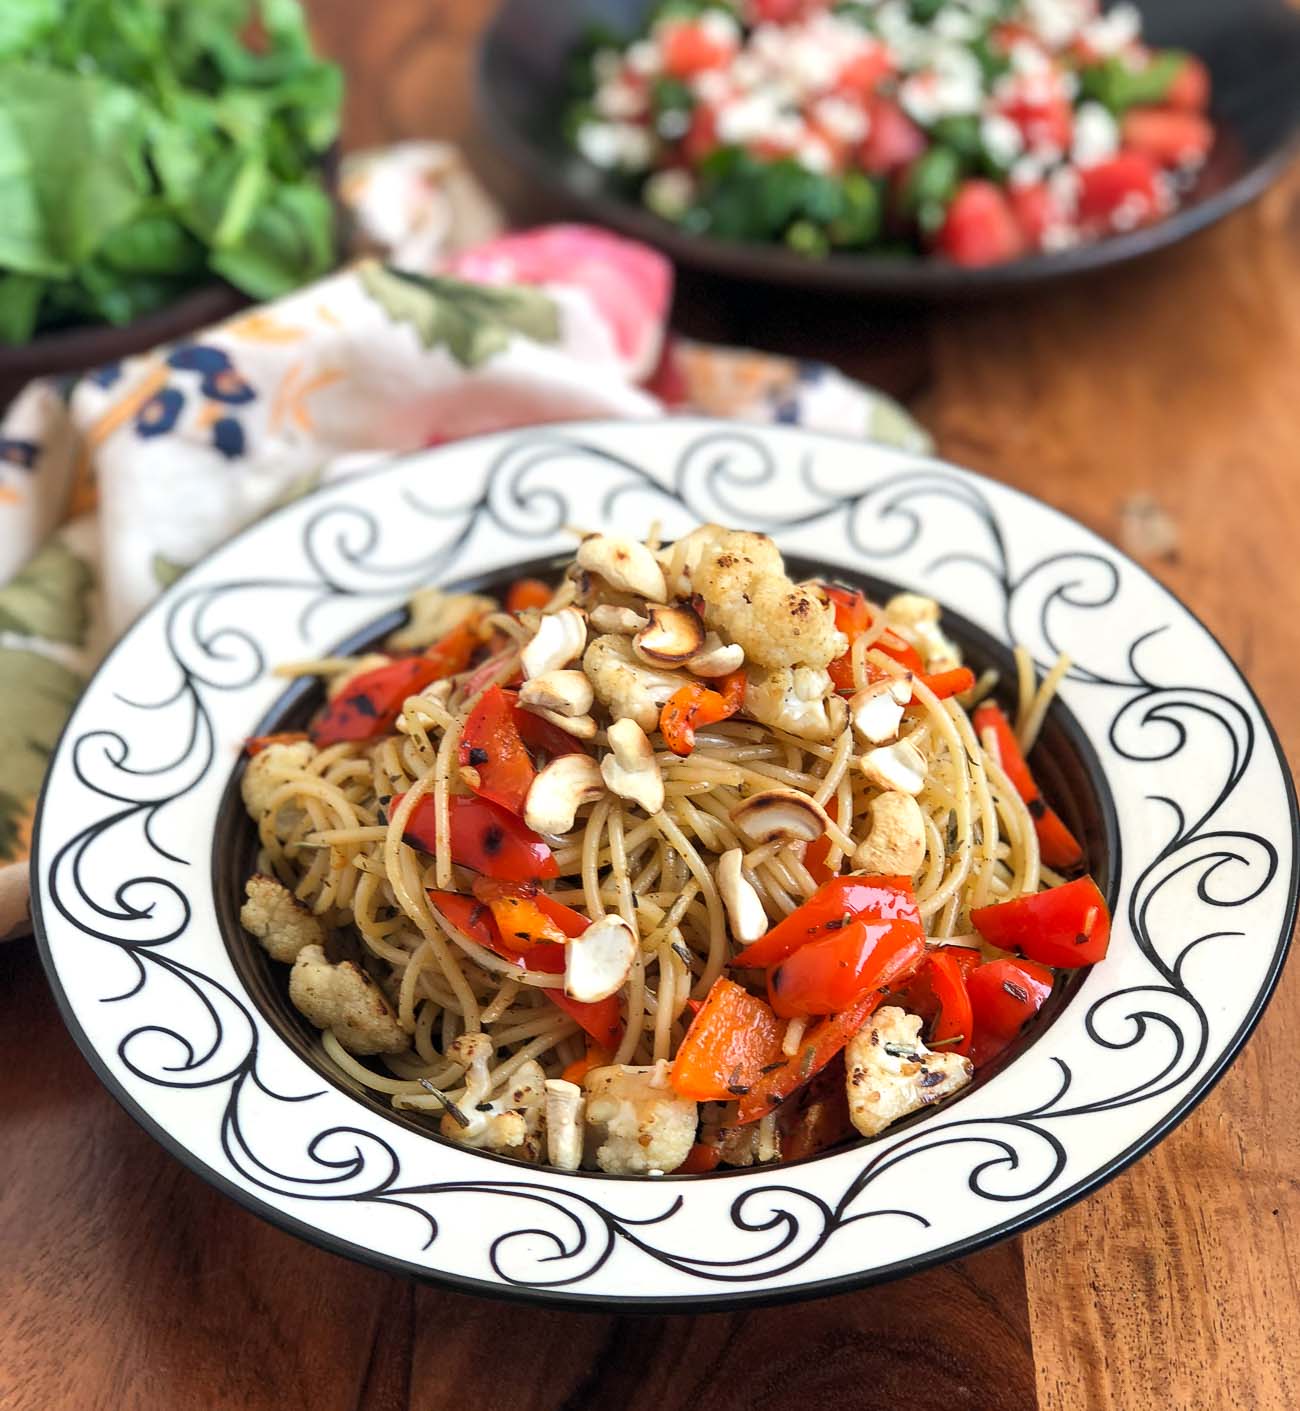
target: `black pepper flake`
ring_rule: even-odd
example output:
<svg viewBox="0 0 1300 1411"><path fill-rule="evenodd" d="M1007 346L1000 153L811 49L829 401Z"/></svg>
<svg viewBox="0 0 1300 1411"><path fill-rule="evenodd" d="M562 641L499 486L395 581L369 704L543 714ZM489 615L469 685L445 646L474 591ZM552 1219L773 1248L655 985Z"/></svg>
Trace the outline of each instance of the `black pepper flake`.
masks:
<svg viewBox="0 0 1300 1411"><path fill-rule="evenodd" d="M1040 798L1035 798L1027 804L1028 811L1033 819L1037 821L1045 817L1047 811L1047 807L1044 801Z"/></svg>
<svg viewBox="0 0 1300 1411"><path fill-rule="evenodd" d="M751 1090L749 1085L741 1084L728 1084L727 1091L733 1096L738 1098L748 1095Z"/></svg>
<svg viewBox="0 0 1300 1411"><path fill-rule="evenodd" d="M929 1088L935 1086L943 1081L945 1075L940 1071L927 1069L923 1073L920 1079L920 1086L923 1088Z"/></svg>
<svg viewBox="0 0 1300 1411"><path fill-rule="evenodd" d="M469 751L468 756L468 763L472 766L477 766L485 764L489 761L490 756L486 750L478 746L472 746Z"/></svg>
<svg viewBox="0 0 1300 1411"><path fill-rule="evenodd" d="M1022 987L1008 980L1002 981L1002 988L1005 992L1019 1003L1027 1003L1029 999L1028 991Z"/></svg>
<svg viewBox="0 0 1300 1411"><path fill-rule="evenodd" d="M760 1074L765 1075L783 1068L785 1065L783 1061L777 1061L764 1066L759 1070Z"/></svg>
<svg viewBox="0 0 1300 1411"><path fill-rule="evenodd" d="M475 1105L475 1110L482 1112L492 1111L493 1103L490 1101L484 1101Z"/></svg>
<svg viewBox="0 0 1300 1411"><path fill-rule="evenodd" d="M518 930L513 933L516 938L526 941L531 940L531 932L524 930Z"/></svg>

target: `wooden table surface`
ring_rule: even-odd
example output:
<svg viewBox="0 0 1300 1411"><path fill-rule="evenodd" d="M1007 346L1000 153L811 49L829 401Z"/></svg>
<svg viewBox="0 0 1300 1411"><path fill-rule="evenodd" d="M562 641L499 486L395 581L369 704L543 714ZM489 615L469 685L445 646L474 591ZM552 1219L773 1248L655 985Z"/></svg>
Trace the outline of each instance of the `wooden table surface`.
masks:
<svg viewBox="0 0 1300 1411"><path fill-rule="evenodd" d="M649 1318L539 1312L422 1288L306 1246L240 1210L162 1152L101 1089L60 1024L30 943L0 947L0 1408L11 1411L155 1408L396 1411L400 1408L749 1411L880 1406L895 1411L1137 1411L1172 1408L1284 1411L1300 1406L1300 1147L1291 1046L1300 1030L1300 967L1292 966L1257 1034L1219 1087L1167 1141L1100 1192L1024 1237L894 1286L781 1310ZM900 392L936 434L943 454L1034 492L1130 550L1200 614L1252 678L1292 760L1300 758L1300 569L1300 168L1258 204L1197 241L1139 267L1008 304L941 313L890 313L690 280L679 291L678 325L705 335L822 357ZM349 67L348 144L426 135L471 139L467 61L488 0L312 0L320 42ZM484 176L509 195L499 161L472 139L469 147Z"/></svg>

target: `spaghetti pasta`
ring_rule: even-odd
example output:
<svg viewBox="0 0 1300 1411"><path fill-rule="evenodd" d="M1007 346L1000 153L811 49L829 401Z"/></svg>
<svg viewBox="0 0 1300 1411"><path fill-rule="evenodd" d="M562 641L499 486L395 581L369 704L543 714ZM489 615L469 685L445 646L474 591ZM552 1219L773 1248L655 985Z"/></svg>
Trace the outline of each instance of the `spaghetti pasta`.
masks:
<svg viewBox="0 0 1300 1411"><path fill-rule="evenodd" d="M565 576L547 607L509 614L487 601L424 594L399 638L402 651L437 659L436 633L470 624L479 647L465 666L406 695L389 723L366 694L389 665L412 660L394 650L286 667L328 680L331 700L307 737L274 737L248 762L243 793L260 842L259 865L307 916L290 994L322 1031L323 1054L343 1078L435 1122L455 1141L524 1156L544 1148L543 1092L576 1063L614 1078L587 1077L588 1160L606 1170L672 1170L699 1135L742 1160L774 1158L798 1097L762 1113L757 1137L737 1137L750 1087L738 1080L701 1115L678 1069L693 1015L738 975L754 993L764 976L745 970L746 929L758 914L770 937L784 920L820 905L829 879L850 877L877 825L875 805L885 790L863 757L906 748L924 758L924 779L898 817L914 818L911 861L900 879L930 946L971 936L974 912L1061 879L1042 870L1031 810L956 698L939 696L925 678L927 636L909 631L918 600L909 594L907 615L862 603L856 633L840 632L836 607L819 584L792 585L770 540L708 526L660 550L629 540L584 545L583 564ZM598 633L601 605L629 610L617 621L642 624L656 602L677 604L689 637L674 660L644 652L638 632ZM635 719L647 745L634 767L659 780L662 805L647 814L611 769L609 725ZM581 639L518 692L522 655L545 617L573 613ZM1025 749L1033 743L1066 664L1036 688L1028 655L1018 653L1018 730ZM864 735L858 705L901 674L912 686L893 733ZM767 1071L806 1060L826 1009L812 1008L782 1026ZM562 831L533 827L539 790L571 775L586 780ZM666 702L681 695L700 716L690 750L654 727ZM608 982L578 990L575 969L601 919L617 955L583 961ZM970 1076L968 1059L925 1051L921 1072L948 1072L940 1096ZM738 664L726 681L693 675L691 661L711 644ZM752 828L753 803L804 821L765 834ZM254 909L252 883L244 924L268 943L273 922ZM499 713L492 746L477 745L489 707ZM319 1000L327 971L338 1010ZM847 686L837 690L826 668L833 661ZM724 875L720 859L735 852L740 866ZM534 871L510 872L516 852Z"/></svg>

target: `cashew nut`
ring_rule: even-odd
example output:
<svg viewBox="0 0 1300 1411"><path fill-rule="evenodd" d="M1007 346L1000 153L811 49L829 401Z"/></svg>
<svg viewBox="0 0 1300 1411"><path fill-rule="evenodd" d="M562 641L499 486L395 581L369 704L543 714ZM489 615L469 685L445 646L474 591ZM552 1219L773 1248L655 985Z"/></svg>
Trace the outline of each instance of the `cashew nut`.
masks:
<svg viewBox="0 0 1300 1411"><path fill-rule="evenodd" d="M691 607L685 604L675 604L668 606L648 606L649 622L633 639L633 650L641 660L655 666L677 666L686 662L698 653L704 644L705 634L703 623Z"/></svg>
<svg viewBox="0 0 1300 1411"><path fill-rule="evenodd" d="M524 819L528 827L538 832L550 834L563 834L572 830L577 811L582 805L599 799L605 792L604 782L596 762L589 755L574 753L555 758L539 772L529 788L525 804Z"/></svg>
<svg viewBox="0 0 1300 1411"><path fill-rule="evenodd" d="M885 790L895 790L914 796L921 792L925 784L926 762L919 749L909 741L899 741L893 744L879 746L862 755L859 766L869 781Z"/></svg>
<svg viewBox="0 0 1300 1411"><path fill-rule="evenodd" d="M626 718L614 722L607 728L607 738L612 752L603 758L600 767L605 784L615 795L636 803L649 814L659 813L664 804L664 784L659 766L647 735L633 719Z"/></svg>
<svg viewBox="0 0 1300 1411"><path fill-rule="evenodd" d="M879 794L870 804L870 830L853 855L854 870L889 876L910 876L918 870L924 861L926 850L926 838L923 814L914 797L907 793L890 790Z"/></svg>
<svg viewBox="0 0 1300 1411"><path fill-rule="evenodd" d="M590 614L590 622L593 629L600 633L612 633L624 635L631 635L638 632L646 626L649 618L629 607L606 603L601 603L592 608Z"/></svg>
<svg viewBox="0 0 1300 1411"><path fill-rule="evenodd" d="M570 669L549 671L526 681L520 689L519 698L521 704L554 712L566 717L582 716L589 712L594 700L594 692L582 670Z"/></svg>
<svg viewBox="0 0 1300 1411"><path fill-rule="evenodd" d="M718 862L716 876L719 891L726 909L733 937L742 944L751 944L768 931L768 918L757 891L744 876L742 868L743 852L737 847L723 853Z"/></svg>
<svg viewBox="0 0 1300 1411"><path fill-rule="evenodd" d="M586 621L581 612L570 606L555 613L547 614L541 618L536 633L521 652L521 662L525 676L532 679L563 667L581 655L586 643Z"/></svg>
<svg viewBox="0 0 1300 1411"><path fill-rule="evenodd" d="M724 644L716 632L708 632L701 648L685 665L696 676L711 678L727 675L741 667L745 659L743 648L736 644Z"/></svg>
<svg viewBox="0 0 1300 1411"><path fill-rule="evenodd" d="M736 806L730 814L731 821L749 838L757 844L779 840L811 842L822 836L829 821L823 808L810 797L789 789L775 788L756 793Z"/></svg>
<svg viewBox="0 0 1300 1411"><path fill-rule="evenodd" d="M613 588L642 596L652 601L663 602L667 595L663 571L650 549L636 540L596 534L583 541L576 554L576 561L580 568L599 575Z"/></svg>
<svg viewBox="0 0 1300 1411"><path fill-rule="evenodd" d="M631 929L620 916L612 913L594 921L581 935L568 940L566 947L564 991L573 999L588 1003L596 1003L618 992L625 981L636 956L637 940Z"/></svg>
<svg viewBox="0 0 1300 1411"><path fill-rule="evenodd" d="M905 706L910 702L912 693L911 676L907 675L874 682L856 693L850 700L849 709L855 729L872 744L883 744L893 741L897 736Z"/></svg>

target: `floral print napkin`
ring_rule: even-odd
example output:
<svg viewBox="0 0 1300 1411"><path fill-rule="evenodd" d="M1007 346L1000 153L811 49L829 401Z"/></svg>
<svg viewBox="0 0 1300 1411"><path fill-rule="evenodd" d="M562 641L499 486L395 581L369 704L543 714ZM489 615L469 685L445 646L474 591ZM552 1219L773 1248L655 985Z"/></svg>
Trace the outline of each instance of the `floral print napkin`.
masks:
<svg viewBox="0 0 1300 1411"><path fill-rule="evenodd" d="M30 384L0 418L0 937L27 929L27 853L36 800L47 760L87 674L117 634L186 568L229 536L278 504L383 459L464 436L544 421L656 415L675 410L811 425L924 451L929 438L894 402L822 365L674 340L667 333L673 271L657 252L598 230L567 225L509 234L453 149L441 144L409 144L349 161L341 183L360 247L374 250L322 281L187 340L66 383Z"/></svg>

